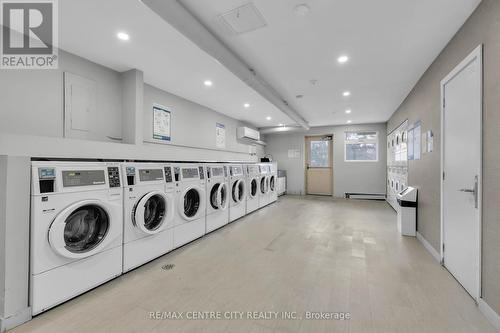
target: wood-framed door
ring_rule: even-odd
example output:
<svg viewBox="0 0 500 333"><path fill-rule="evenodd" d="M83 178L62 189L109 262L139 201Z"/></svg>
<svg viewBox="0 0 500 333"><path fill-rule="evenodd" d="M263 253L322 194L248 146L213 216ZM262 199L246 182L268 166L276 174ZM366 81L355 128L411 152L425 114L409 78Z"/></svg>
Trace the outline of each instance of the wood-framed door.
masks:
<svg viewBox="0 0 500 333"><path fill-rule="evenodd" d="M318 195L333 196L333 135L322 135L318 136L305 136L305 180L306 194L313 195Z"/></svg>
<svg viewBox="0 0 500 333"><path fill-rule="evenodd" d="M477 302L481 296L481 246L482 218L481 214L482 204L482 74L482 45L480 45L449 74L441 82L442 111L441 116L441 132L442 136L441 149L441 259L444 266Z"/></svg>

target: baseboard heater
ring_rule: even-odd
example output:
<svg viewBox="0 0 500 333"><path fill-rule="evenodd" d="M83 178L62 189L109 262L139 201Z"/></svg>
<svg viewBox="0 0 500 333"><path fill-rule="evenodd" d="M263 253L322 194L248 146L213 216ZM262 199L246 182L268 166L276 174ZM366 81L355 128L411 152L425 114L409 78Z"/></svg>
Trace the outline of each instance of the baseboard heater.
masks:
<svg viewBox="0 0 500 333"><path fill-rule="evenodd" d="M348 199L355 199L372 200L385 201L386 197L385 194L381 194L363 193L354 193L346 192L345 194L345 198Z"/></svg>

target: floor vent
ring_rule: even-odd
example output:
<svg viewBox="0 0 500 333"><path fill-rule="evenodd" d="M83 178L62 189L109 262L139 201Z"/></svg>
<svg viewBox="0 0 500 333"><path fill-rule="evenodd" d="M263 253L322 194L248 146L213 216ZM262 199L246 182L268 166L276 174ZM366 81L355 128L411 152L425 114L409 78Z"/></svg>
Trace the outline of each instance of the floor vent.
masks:
<svg viewBox="0 0 500 333"><path fill-rule="evenodd" d="M262 28L266 26L267 24L259 10L255 6L253 3L249 3L231 10L218 16L217 19L218 23L230 33L236 35L242 34Z"/></svg>
<svg viewBox="0 0 500 333"><path fill-rule="evenodd" d="M176 266L173 264L165 264L167 265L163 265L162 268L164 270L170 270L174 268Z"/></svg>

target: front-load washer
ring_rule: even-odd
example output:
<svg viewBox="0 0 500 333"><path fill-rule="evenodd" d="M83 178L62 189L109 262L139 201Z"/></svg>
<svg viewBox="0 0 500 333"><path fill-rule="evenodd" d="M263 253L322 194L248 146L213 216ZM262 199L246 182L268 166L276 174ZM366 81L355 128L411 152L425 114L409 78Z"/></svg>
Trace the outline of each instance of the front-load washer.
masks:
<svg viewBox="0 0 500 333"><path fill-rule="evenodd" d="M269 199L270 203L276 202L277 200L278 195L277 182L277 163L275 162L270 162L268 164L270 172L269 179Z"/></svg>
<svg viewBox="0 0 500 333"><path fill-rule="evenodd" d="M245 176L243 172L243 165L239 164L230 164L229 167L230 180L229 181L230 192L229 209L229 218L230 222L235 221L235 220L244 216L246 212L246 187Z"/></svg>
<svg viewBox="0 0 500 333"><path fill-rule="evenodd" d="M30 301L33 315L38 314L114 278L122 273L123 192L119 164L99 162L32 162L31 226L30 249Z"/></svg>
<svg viewBox="0 0 500 333"><path fill-rule="evenodd" d="M258 164L249 164L245 166L246 172L246 182L248 189L247 188L246 207L246 215L258 209L259 207L259 192L260 170Z"/></svg>
<svg viewBox="0 0 500 333"><path fill-rule="evenodd" d="M260 175L259 180L259 208L263 207L269 204L269 170L267 164L263 163L259 164Z"/></svg>
<svg viewBox="0 0 500 333"><path fill-rule="evenodd" d="M122 163L122 174L126 176L124 191L124 218L123 241L123 273L128 271L152 260L172 250L173 246L174 191L171 166L157 163Z"/></svg>
<svg viewBox="0 0 500 333"><path fill-rule="evenodd" d="M174 220L173 240L175 248L179 247L196 239L203 236L205 233L206 227L205 223L206 219L206 187L204 167L198 164L173 164L174 171L176 212Z"/></svg>
<svg viewBox="0 0 500 333"><path fill-rule="evenodd" d="M228 166L220 164L209 164L205 165L207 177L206 182L206 192L207 196L206 207L206 234L221 227L229 223L229 202L228 198L229 189L228 191L229 179L227 167Z"/></svg>

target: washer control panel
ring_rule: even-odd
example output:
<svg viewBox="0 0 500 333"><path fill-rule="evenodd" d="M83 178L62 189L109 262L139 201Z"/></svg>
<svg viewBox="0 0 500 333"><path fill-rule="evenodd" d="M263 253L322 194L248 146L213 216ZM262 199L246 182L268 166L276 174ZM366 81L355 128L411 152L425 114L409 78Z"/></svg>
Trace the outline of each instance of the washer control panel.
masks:
<svg viewBox="0 0 500 333"><path fill-rule="evenodd" d="M120 180L119 168L118 166L114 167L108 167L108 177L110 189L111 188L121 187Z"/></svg>

